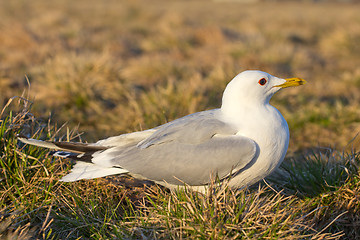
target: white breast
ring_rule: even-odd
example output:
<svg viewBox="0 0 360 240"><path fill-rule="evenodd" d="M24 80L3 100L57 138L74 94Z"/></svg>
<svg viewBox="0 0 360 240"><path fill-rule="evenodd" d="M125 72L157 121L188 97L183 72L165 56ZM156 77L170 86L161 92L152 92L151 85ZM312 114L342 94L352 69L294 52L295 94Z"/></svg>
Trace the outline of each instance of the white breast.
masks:
<svg viewBox="0 0 360 240"><path fill-rule="evenodd" d="M253 184L262 179L270 174L280 165L284 158L289 144L289 131L288 126L285 120L278 110L268 104L267 106L255 112L241 114L237 122L233 122L239 130L237 134L248 137L255 141L258 147L256 156L250 164L246 168L241 170L238 174L231 179L230 186L244 186Z"/></svg>

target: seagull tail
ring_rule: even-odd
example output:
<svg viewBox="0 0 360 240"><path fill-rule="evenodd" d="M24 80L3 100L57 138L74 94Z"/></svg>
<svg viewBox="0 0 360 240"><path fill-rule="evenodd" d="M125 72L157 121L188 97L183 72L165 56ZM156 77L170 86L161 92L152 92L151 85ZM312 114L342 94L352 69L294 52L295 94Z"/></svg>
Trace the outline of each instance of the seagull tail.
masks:
<svg viewBox="0 0 360 240"><path fill-rule="evenodd" d="M129 172L128 171L124 169L115 167L104 167L91 163L79 161L75 164L70 173L64 176L60 181L65 182L72 182L77 181L83 179L91 179L103 177L111 175L121 174L125 174Z"/></svg>
<svg viewBox="0 0 360 240"><path fill-rule="evenodd" d="M108 147L87 144L85 143L63 142L57 142L43 141L29 138L22 136L18 136L18 139L23 143L45 148L56 150L50 153L55 156L72 159L76 161L76 163L69 174L65 175L60 181L67 182L72 182L77 181L83 179L92 179L106 176L111 175L128 173L128 171L124 169L116 167L106 167L96 164L92 162L93 155L94 153L108 149Z"/></svg>

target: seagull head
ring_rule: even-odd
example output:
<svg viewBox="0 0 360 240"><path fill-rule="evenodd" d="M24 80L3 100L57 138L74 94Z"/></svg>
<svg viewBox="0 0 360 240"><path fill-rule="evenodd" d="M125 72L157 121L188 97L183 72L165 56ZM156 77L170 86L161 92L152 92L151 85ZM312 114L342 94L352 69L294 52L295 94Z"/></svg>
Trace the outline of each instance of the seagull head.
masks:
<svg viewBox="0 0 360 240"><path fill-rule="evenodd" d="M273 76L265 72L254 70L249 70L243 72L239 74L233 79L229 83L224 91L222 105L222 109L227 108L233 109L240 105L241 106L248 107L250 108L255 105L263 105L268 104L272 96L281 89L289 87L302 85L306 83L305 79L297 78L288 78L284 79Z"/></svg>

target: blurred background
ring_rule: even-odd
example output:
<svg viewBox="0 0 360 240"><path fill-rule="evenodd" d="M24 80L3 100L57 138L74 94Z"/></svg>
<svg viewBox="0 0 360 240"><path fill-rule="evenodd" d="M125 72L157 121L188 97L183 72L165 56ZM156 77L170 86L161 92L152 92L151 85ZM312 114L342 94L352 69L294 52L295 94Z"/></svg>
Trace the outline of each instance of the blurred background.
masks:
<svg viewBox="0 0 360 240"><path fill-rule="evenodd" d="M300 77L307 80L308 84L297 88L287 89L274 96L271 103L280 110L289 123L291 135L290 152L321 146L330 146L342 149L358 145L358 140L351 141L360 130L360 25L359 4L351 1L332 2L326 1L258 1L254 0L234 1L125 1L106 0L100 1L41 0L29 1L0 1L0 108L4 107L10 97L22 95L25 90L33 104L31 110L35 117L61 125L66 122L71 129L79 124L85 140L92 141L113 135L150 128L190 113L220 107L223 88L239 72L249 69L259 69L280 77ZM30 90L27 82L26 76L30 83Z"/></svg>

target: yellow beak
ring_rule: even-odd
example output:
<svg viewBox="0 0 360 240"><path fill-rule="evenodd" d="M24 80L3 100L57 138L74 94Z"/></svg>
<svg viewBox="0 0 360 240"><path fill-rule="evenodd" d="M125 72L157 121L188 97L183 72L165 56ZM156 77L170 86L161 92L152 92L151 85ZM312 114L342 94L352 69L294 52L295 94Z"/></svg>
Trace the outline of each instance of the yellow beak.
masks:
<svg viewBox="0 0 360 240"><path fill-rule="evenodd" d="M300 78L287 78L285 83L279 85L273 86L276 87L286 88L288 87L304 85L307 82L304 79Z"/></svg>

